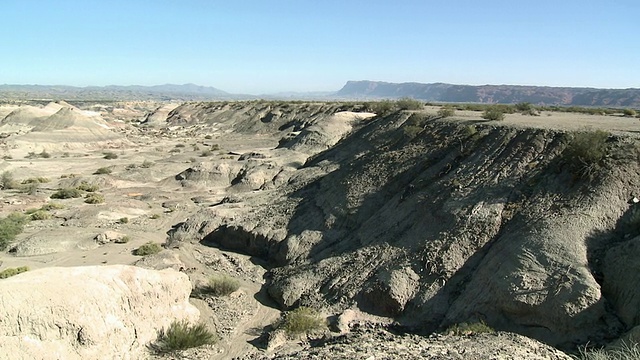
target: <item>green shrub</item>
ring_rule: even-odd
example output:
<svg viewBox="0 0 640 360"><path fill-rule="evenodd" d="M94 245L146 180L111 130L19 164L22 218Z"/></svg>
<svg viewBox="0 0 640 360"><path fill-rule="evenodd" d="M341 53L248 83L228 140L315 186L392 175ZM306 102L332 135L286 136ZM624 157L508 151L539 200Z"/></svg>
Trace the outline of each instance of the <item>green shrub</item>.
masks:
<svg viewBox="0 0 640 360"><path fill-rule="evenodd" d="M102 167L98 169L93 173L96 175L106 174L110 174L112 173L112 169L109 167Z"/></svg>
<svg viewBox="0 0 640 360"><path fill-rule="evenodd" d="M66 207L62 204L51 202L53 203L48 203L42 206L40 210L49 211L51 210L62 209Z"/></svg>
<svg viewBox="0 0 640 360"><path fill-rule="evenodd" d="M450 117L455 115L455 110L453 107L449 106L445 106L441 108L440 108L437 113L437 116L444 118Z"/></svg>
<svg viewBox="0 0 640 360"><path fill-rule="evenodd" d="M9 171L4 171L0 176L0 187L3 189L12 189L16 188L18 184L15 180L12 173Z"/></svg>
<svg viewBox="0 0 640 360"><path fill-rule="evenodd" d="M424 108L424 103L420 101L411 98L405 97L398 100L397 100L396 104L397 108L401 109L402 110L419 110Z"/></svg>
<svg viewBox="0 0 640 360"><path fill-rule="evenodd" d="M9 243L15 240L16 236L22 232L25 224L29 221L27 217L20 213L10 213L6 218L0 219L0 251L4 251L8 247Z"/></svg>
<svg viewBox="0 0 640 360"><path fill-rule="evenodd" d="M112 152L107 152L103 153L103 158L108 160L117 159L118 157L118 155Z"/></svg>
<svg viewBox="0 0 640 360"><path fill-rule="evenodd" d="M96 193L86 194L84 202L90 204L100 204L105 202L105 199L103 195Z"/></svg>
<svg viewBox="0 0 640 360"><path fill-rule="evenodd" d="M44 150L38 155L42 158L49 158L52 156L47 152L45 151L47 150Z"/></svg>
<svg viewBox="0 0 640 360"><path fill-rule="evenodd" d="M140 256L144 256L151 255L159 253L162 249L159 243L149 242L145 244L134 250L133 251L133 255Z"/></svg>
<svg viewBox="0 0 640 360"><path fill-rule="evenodd" d="M169 353L210 344L214 344L217 340L216 335L210 332L204 324L191 325L185 321L173 321L166 330L161 330L158 334L157 340L152 347L157 353Z"/></svg>
<svg viewBox="0 0 640 360"><path fill-rule="evenodd" d="M632 117L636 116L637 112L633 109L630 109L628 108L623 110L623 115L625 116Z"/></svg>
<svg viewBox="0 0 640 360"><path fill-rule="evenodd" d="M490 327L483 321L477 321L479 322L468 323L464 322L459 324L455 324L447 329L446 333L450 335L454 335L459 336L476 334L489 333L495 333L495 330Z"/></svg>
<svg viewBox="0 0 640 360"><path fill-rule="evenodd" d="M76 187L79 190L89 192L95 192L99 190L99 186L95 184L90 184L84 181L82 183Z"/></svg>
<svg viewBox="0 0 640 360"><path fill-rule="evenodd" d="M51 218L51 214L48 212L44 210L37 210L29 215L30 220L46 220Z"/></svg>
<svg viewBox="0 0 640 360"><path fill-rule="evenodd" d="M30 269L26 266L20 266L22 267L12 268L8 268L0 272L0 279L5 279L12 276L28 271Z"/></svg>
<svg viewBox="0 0 640 360"><path fill-rule="evenodd" d="M316 310L308 307L301 306L301 307L287 313L280 327L285 330L288 335L299 335L313 333L322 330L326 328L326 321Z"/></svg>
<svg viewBox="0 0 640 360"><path fill-rule="evenodd" d="M127 217L123 217L119 219L118 222L122 224L126 224L129 223L129 218Z"/></svg>
<svg viewBox="0 0 640 360"><path fill-rule="evenodd" d="M563 157L566 163L569 164L571 171L575 177L592 180L595 174L602 166L603 161L607 154L608 148L606 143L610 133L600 130L595 131L577 132L573 134L569 144L563 153Z"/></svg>
<svg viewBox="0 0 640 360"><path fill-rule="evenodd" d="M395 109L395 105L392 101L388 100L381 100L383 101L379 101L366 104L367 110L371 111L378 115L383 115L387 114L391 112Z"/></svg>
<svg viewBox="0 0 640 360"><path fill-rule="evenodd" d="M504 113L500 108L496 106L494 106L487 108L483 113L482 118L488 120L496 121L500 121L504 120Z"/></svg>
<svg viewBox="0 0 640 360"><path fill-rule="evenodd" d="M216 275L211 277L210 276L207 286L201 289L203 293L207 293L216 296L226 296L238 290L240 286L239 280L225 275Z"/></svg>
<svg viewBox="0 0 640 360"><path fill-rule="evenodd" d="M21 184L30 184L34 183L38 184L43 183L47 183L51 180L45 177L33 177L21 181Z"/></svg>
<svg viewBox="0 0 640 360"><path fill-rule="evenodd" d="M60 189L56 192L51 195L52 200L53 199L61 199L78 198L82 196L82 195L81 191L75 188L66 188L64 189Z"/></svg>
<svg viewBox="0 0 640 360"><path fill-rule="evenodd" d="M118 244L123 244L128 243L131 239L131 237L127 235L124 236L120 238L117 238L114 242Z"/></svg>

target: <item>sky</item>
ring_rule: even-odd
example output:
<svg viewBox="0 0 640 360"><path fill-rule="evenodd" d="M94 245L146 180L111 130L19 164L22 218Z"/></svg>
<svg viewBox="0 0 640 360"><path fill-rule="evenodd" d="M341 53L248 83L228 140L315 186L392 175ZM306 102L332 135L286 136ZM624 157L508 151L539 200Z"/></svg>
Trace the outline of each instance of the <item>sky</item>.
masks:
<svg viewBox="0 0 640 360"><path fill-rule="evenodd" d="M610 88L640 88L640 0L540 0L534 1L478 0L340 0L309 1L305 0L55 0L0 0L0 53L0 84L27 84L83 86L183 84L188 83L214 87L232 93L259 94L293 91L337 91L349 80L371 80L393 82L567 86Z"/></svg>

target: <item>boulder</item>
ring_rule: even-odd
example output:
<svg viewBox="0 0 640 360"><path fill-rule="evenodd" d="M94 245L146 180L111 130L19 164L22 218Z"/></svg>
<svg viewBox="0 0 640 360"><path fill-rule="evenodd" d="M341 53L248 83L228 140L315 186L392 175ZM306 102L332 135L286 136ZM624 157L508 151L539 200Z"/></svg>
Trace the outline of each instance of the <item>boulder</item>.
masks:
<svg viewBox="0 0 640 360"><path fill-rule="evenodd" d="M11 359L104 359L108 358L139 359L148 356L146 346L156 339L158 330L165 328L174 320L196 321L199 316L198 310L188 303L192 285L185 274L171 270L157 271L122 265L61 268L47 268L31 271L0 281L0 338L0 354L11 354Z"/></svg>

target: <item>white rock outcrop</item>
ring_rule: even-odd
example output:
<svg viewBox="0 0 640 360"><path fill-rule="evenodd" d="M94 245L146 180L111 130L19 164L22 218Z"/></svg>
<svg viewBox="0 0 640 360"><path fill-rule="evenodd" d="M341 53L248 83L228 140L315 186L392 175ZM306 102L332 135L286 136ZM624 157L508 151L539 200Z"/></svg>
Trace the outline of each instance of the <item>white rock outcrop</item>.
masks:
<svg viewBox="0 0 640 360"><path fill-rule="evenodd" d="M0 281L0 359L134 359L145 358L147 354L146 346L156 338L158 329L166 328L173 320L195 321L199 316L198 310L189 303L191 284L185 274L171 270L155 271L132 266L115 265L63 268L47 268L31 271Z"/></svg>

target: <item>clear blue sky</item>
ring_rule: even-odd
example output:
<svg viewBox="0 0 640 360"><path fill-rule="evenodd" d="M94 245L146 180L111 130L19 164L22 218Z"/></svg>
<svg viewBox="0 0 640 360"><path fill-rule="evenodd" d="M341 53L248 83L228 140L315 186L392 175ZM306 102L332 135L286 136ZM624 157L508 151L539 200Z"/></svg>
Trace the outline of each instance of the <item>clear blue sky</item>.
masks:
<svg viewBox="0 0 640 360"><path fill-rule="evenodd" d="M237 93L260 93L286 91L336 91L348 80L376 80L394 82L443 82L461 84L517 84L619 88L640 87L640 0L540 0L536 1L498 0L429 1L425 0L327 0L321 1L289 0L108 0L0 0L1 23L0 84L142 85L195 83Z"/></svg>

